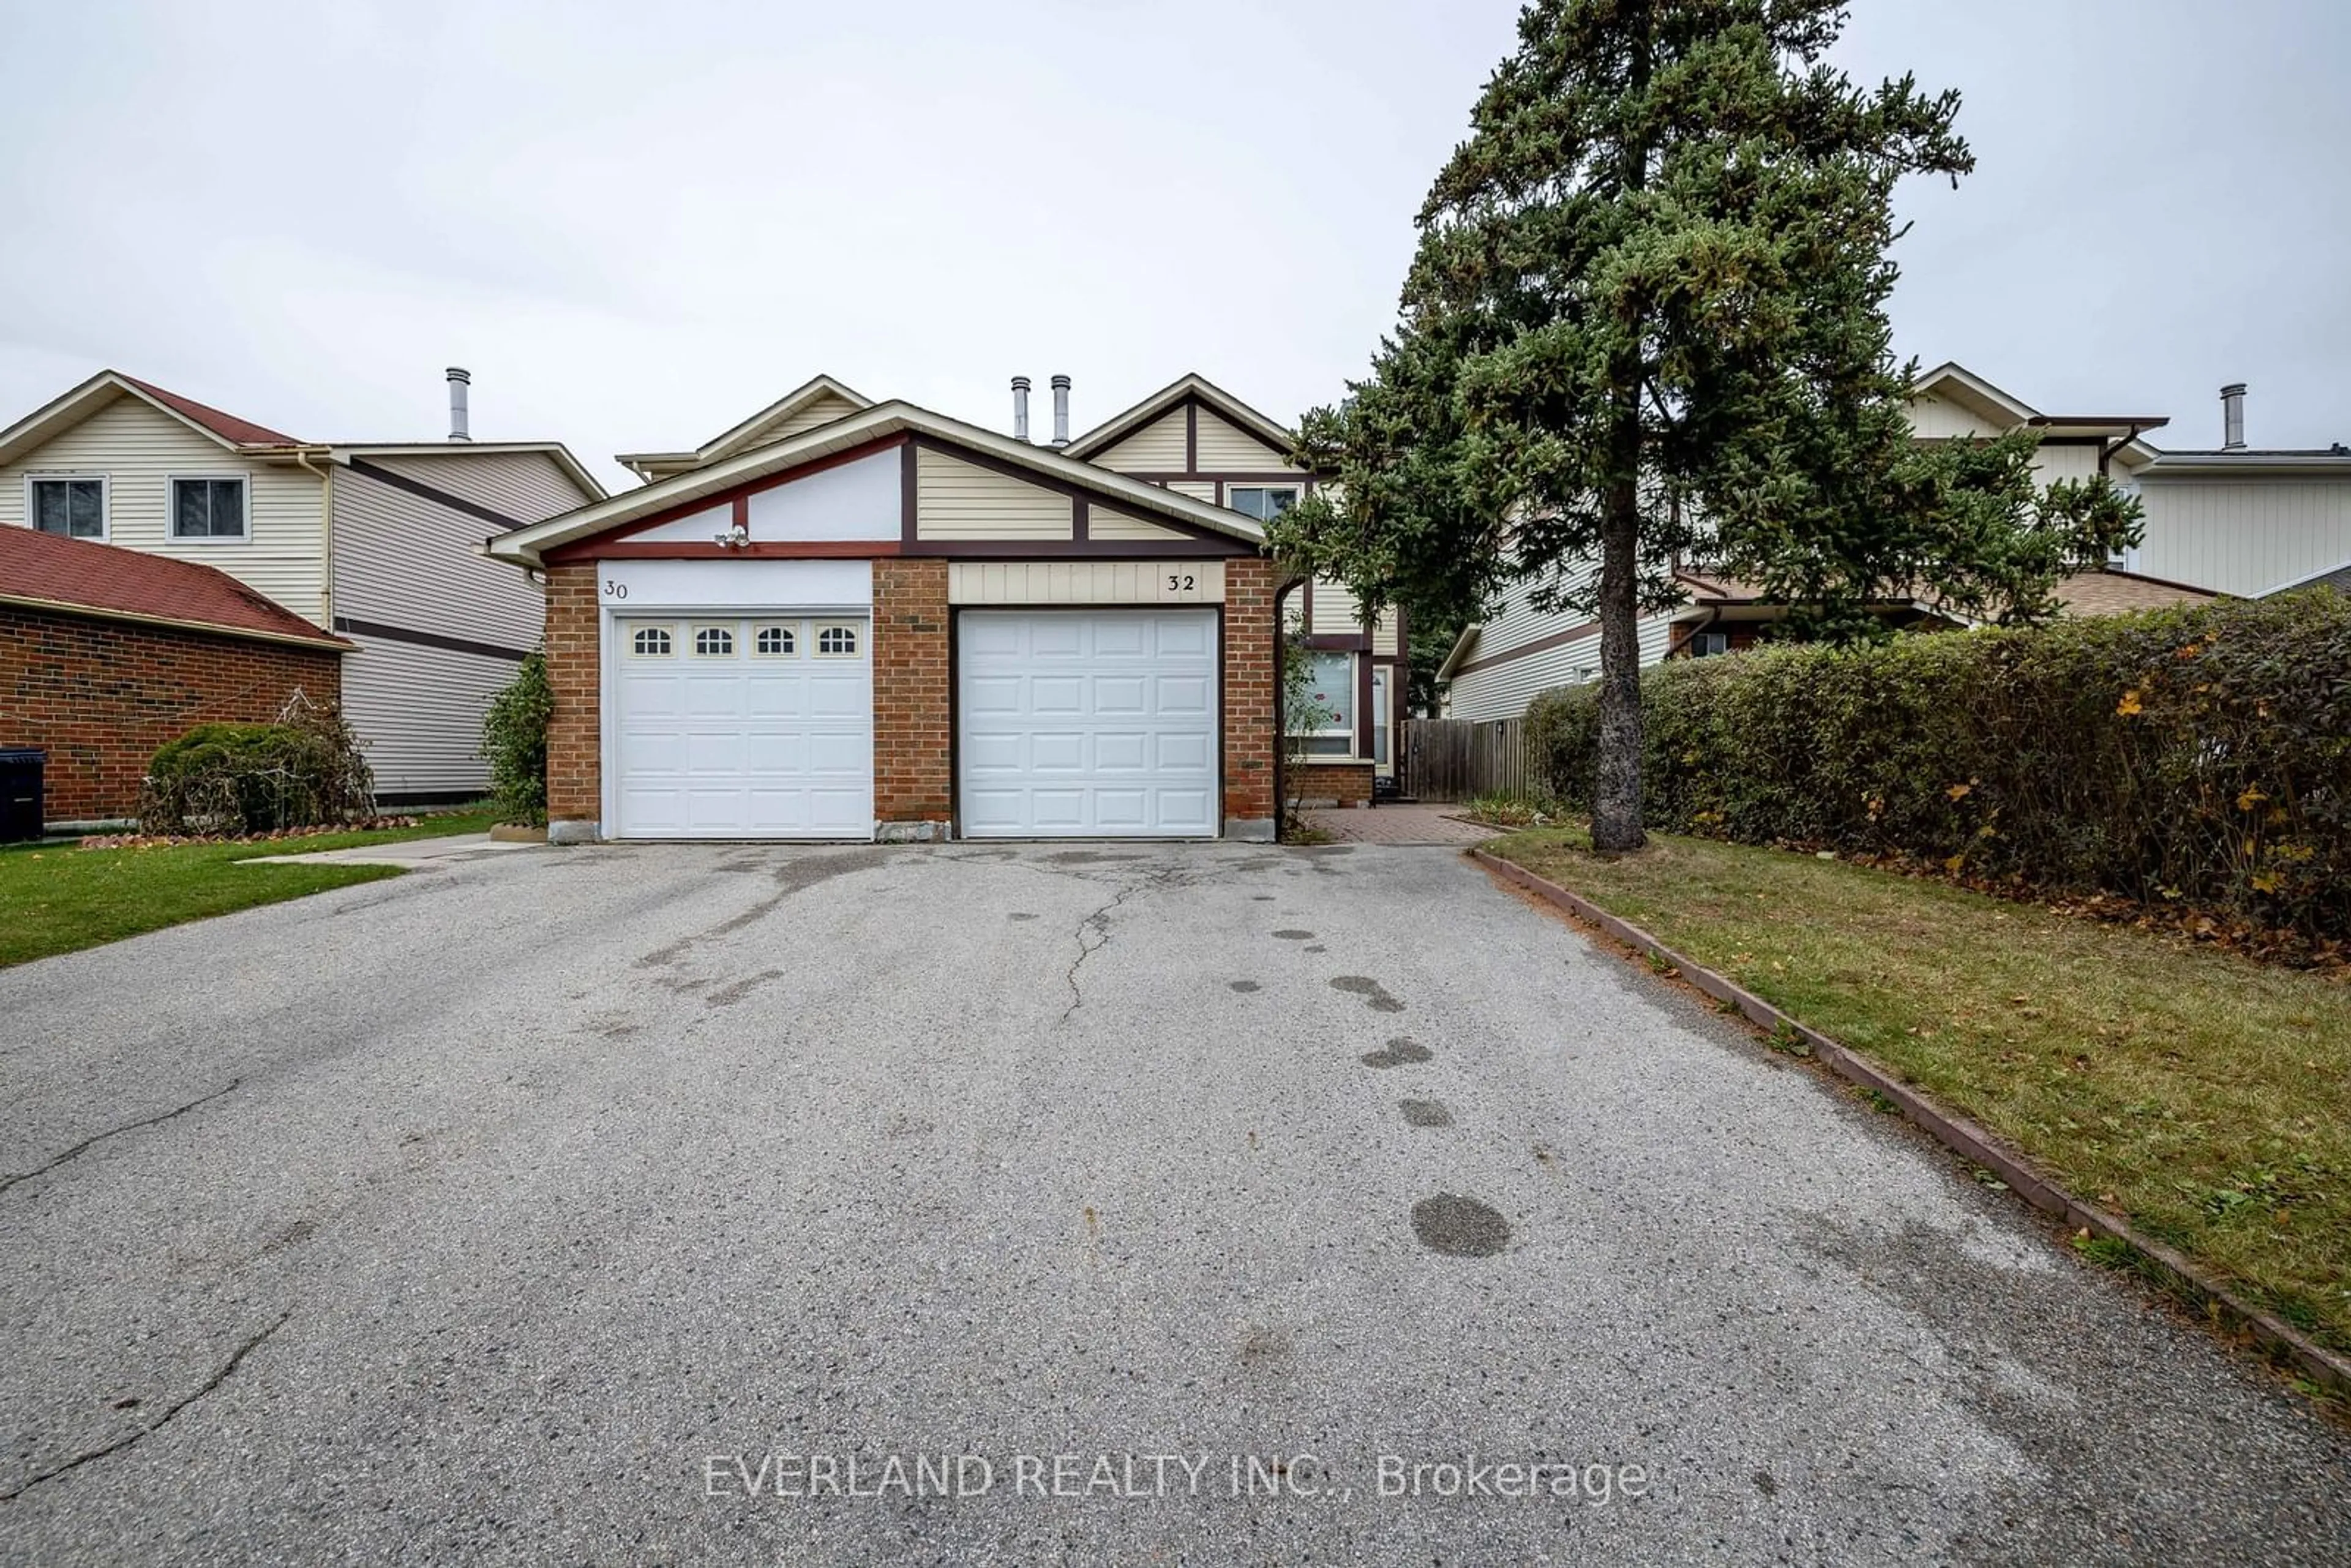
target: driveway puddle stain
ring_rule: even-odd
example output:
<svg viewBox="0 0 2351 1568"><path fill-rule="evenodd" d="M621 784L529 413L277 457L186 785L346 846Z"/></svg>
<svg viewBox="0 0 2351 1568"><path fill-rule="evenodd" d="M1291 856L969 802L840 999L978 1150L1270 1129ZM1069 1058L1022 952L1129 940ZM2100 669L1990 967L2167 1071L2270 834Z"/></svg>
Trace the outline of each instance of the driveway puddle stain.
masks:
<svg viewBox="0 0 2351 1568"><path fill-rule="evenodd" d="M1040 858L1044 863L1070 866L1081 866L1133 862L1148 858L1144 855L1107 853L1102 852L1080 850L1044 855Z"/></svg>
<svg viewBox="0 0 2351 1568"><path fill-rule="evenodd" d="M1390 993L1375 978L1361 976L1343 976L1332 978L1329 983L1333 988L1364 997L1369 1007L1377 1011L1394 1013L1405 1010L1405 1004Z"/></svg>
<svg viewBox="0 0 2351 1568"><path fill-rule="evenodd" d="M1278 1328L1254 1327L1243 1334L1239 1344L1238 1359L1244 1365L1249 1365L1289 1355L1294 1340L1289 1332Z"/></svg>
<svg viewBox="0 0 2351 1568"><path fill-rule="evenodd" d="M1295 928L1286 928L1274 931L1271 935L1277 939L1290 941L1309 941L1316 935L1312 932Z"/></svg>
<svg viewBox="0 0 2351 1568"><path fill-rule="evenodd" d="M1252 901L1264 902L1275 901L1277 895L1266 894L1251 894Z"/></svg>
<svg viewBox="0 0 2351 1568"><path fill-rule="evenodd" d="M714 1006L731 1006L740 1002L753 990L762 985L783 977L784 971L778 968L769 968L731 982L709 992L706 1000Z"/></svg>
<svg viewBox="0 0 2351 1568"><path fill-rule="evenodd" d="M1030 921L1039 918L1036 914L1029 912L1012 912L1008 915L1008 919L1014 921Z"/></svg>
<svg viewBox="0 0 2351 1568"><path fill-rule="evenodd" d="M1260 983L1254 980L1243 979L1228 981L1228 988L1238 993L1252 993L1261 989Z"/></svg>
<svg viewBox="0 0 2351 1568"><path fill-rule="evenodd" d="M1499 1211L1479 1200L1448 1193L1441 1193L1413 1205L1412 1222L1416 1237L1428 1249L1449 1257L1489 1257L1502 1252L1510 1237L1510 1226Z"/></svg>
<svg viewBox="0 0 2351 1568"><path fill-rule="evenodd" d="M1318 954L1327 952L1327 946L1321 944L1312 944L1304 947L1301 951Z"/></svg>
<svg viewBox="0 0 2351 1568"><path fill-rule="evenodd" d="M1359 1060L1367 1067L1380 1069L1423 1063L1433 1059L1433 1052L1408 1037L1398 1037L1389 1040L1381 1050L1364 1054Z"/></svg>
<svg viewBox="0 0 2351 1568"><path fill-rule="evenodd" d="M797 855L776 865L771 876L777 892L749 908L703 931L678 939L641 956L634 963L638 968L656 968L673 966L703 942L733 934L765 918L794 894L837 877L852 874L880 863L887 852L887 846L874 845L843 851Z"/></svg>
<svg viewBox="0 0 2351 1568"><path fill-rule="evenodd" d="M1407 1125L1417 1127L1450 1127L1453 1124L1453 1118L1448 1107L1442 1101L1406 1099L1399 1102L1403 1116Z"/></svg>

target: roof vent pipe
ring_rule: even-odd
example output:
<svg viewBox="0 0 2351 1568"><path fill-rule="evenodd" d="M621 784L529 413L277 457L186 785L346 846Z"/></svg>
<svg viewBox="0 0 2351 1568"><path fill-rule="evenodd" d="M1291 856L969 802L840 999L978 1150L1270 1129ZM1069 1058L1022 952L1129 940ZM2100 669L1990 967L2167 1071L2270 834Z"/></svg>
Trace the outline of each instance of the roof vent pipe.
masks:
<svg viewBox="0 0 2351 1568"><path fill-rule="evenodd" d="M1056 448L1066 446L1070 441L1069 423L1071 379L1067 374L1056 374L1050 379L1053 396L1053 435L1051 445Z"/></svg>
<svg viewBox="0 0 2351 1568"><path fill-rule="evenodd" d="M450 423L448 439L453 442L470 442L468 399L470 374L466 369L450 366L445 372L448 385Z"/></svg>
<svg viewBox="0 0 2351 1568"><path fill-rule="evenodd" d="M1011 387L1013 397L1014 417L1013 435L1016 440L1025 443L1029 440L1029 397L1031 382L1029 377L1021 375L1011 378Z"/></svg>
<svg viewBox="0 0 2351 1568"><path fill-rule="evenodd" d="M2220 393L2224 413L2224 450L2236 451L2245 448L2244 420L2244 402L2247 388L2246 383L2231 383L2222 388Z"/></svg>

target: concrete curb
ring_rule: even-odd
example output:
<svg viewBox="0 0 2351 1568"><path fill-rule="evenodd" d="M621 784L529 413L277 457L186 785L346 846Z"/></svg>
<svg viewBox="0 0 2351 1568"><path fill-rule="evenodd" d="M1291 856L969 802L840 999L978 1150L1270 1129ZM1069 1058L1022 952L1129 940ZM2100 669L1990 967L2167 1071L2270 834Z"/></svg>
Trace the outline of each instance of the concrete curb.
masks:
<svg viewBox="0 0 2351 1568"><path fill-rule="evenodd" d="M1569 890L1481 849L1468 852L1480 865L1598 927L1613 939L1675 967L1696 989L1736 1007L1749 1020L1768 1030L1787 1030L1804 1041L1817 1059L1839 1075L1895 1103L1905 1116L1951 1152L1992 1173L2032 1207L2078 1230L2125 1243L2150 1262L2174 1288L2203 1302L2214 1318L2240 1328L2275 1358L2289 1362L2312 1381L2339 1395L2351 1395L2351 1360L2330 1351L2279 1317L2241 1299L2229 1287L2174 1249L2138 1233L2124 1217L2085 1202L2032 1166L2023 1155L1984 1129L1944 1109L1849 1048L1795 1019L1727 977L1696 964L1642 930Z"/></svg>

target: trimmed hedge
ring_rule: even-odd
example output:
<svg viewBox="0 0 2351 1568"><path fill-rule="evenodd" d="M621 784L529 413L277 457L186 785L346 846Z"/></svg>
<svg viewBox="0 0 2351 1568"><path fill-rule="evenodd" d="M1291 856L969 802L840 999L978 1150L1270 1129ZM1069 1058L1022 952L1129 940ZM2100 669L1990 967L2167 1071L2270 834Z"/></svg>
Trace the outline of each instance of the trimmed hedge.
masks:
<svg viewBox="0 0 2351 1568"><path fill-rule="evenodd" d="M1934 859L1954 873L2004 879L2048 892L2115 894L2147 902L2182 902L2325 941L2351 938L2351 598L2325 590L2262 601L2064 622L2028 630L1921 633L1854 650L1793 647L1664 664L1644 673L1645 803L1651 826L1750 842L1783 842ZM1543 694L1529 712L1531 758L1565 802L1590 808L1597 689L1583 685Z"/></svg>

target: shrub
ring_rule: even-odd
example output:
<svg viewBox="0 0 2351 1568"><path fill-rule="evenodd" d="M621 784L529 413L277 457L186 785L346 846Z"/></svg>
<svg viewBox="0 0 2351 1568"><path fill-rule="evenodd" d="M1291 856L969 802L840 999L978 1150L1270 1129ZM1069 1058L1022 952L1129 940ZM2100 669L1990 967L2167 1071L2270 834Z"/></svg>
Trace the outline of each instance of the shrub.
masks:
<svg viewBox="0 0 2351 1568"><path fill-rule="evenodd" d="M1750 842L1792 842L1937 860L1948 869L2053 892L2104 892L2147 902L2184 902L2325 940L2351 937L2351 598L2322 591L2262 601L2074 621L2027 630L1920 634L1856 650L1789 648L1661 665L1645 674L1645 805L1654 826ZM1545 693L1528 716L1531 758L1563 801L1589 808L1596 714L1593 687Z"/></svg>
<svg viewBox="0 0 2351 1568"><path fill-rule="evenodd" d="M146 835L241 835L364 819L374 815L371 775L351 733L336 708L312 705L298 693L273 724L220 723L199 726L161 747L152 760L141 794L140 830Z"/></svg>
<svg viewBox="0 0 2351 1568"><path fill-rule="evenodd" d="M485 715L481 753L489 765L493 800L502 821L537 826L546 822L548 731L554 704L543 652L534 651L522 661L513 679L493 699Z"/></svg>

